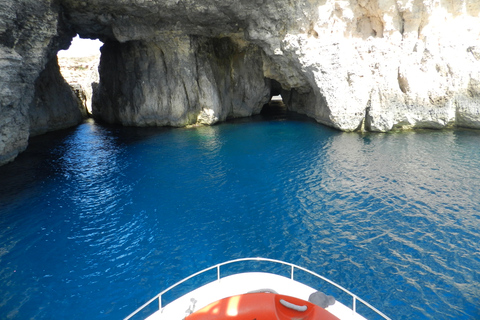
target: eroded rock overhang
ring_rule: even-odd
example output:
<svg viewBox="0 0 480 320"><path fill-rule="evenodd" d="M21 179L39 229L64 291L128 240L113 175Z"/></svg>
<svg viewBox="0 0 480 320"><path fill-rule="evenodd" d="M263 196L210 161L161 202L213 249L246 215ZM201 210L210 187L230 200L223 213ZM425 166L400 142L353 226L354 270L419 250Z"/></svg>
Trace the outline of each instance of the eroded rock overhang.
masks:
<svg viewBox="0 0 480 320"><path fill-rule="evenodd" d="M242 116L257 113L264 100L263 92L268 91L268 83L262 86L264 79L274 79L285 89L284 99L289 109L304 113L322 123L345 131L364 130L383 132L398 128L442 128L455 126L480 127L479 111L480 51L480 4L476 1L437 1L421 2L399 1L232 1L123 1L110 8L111 0L87 2L64 1L70 24L80 33L116 42L121 61L114 68L119 71L129 61L138 61L133 67L136 77L127 69L114 75L124 84L125 92L118 93L117 87L108 86L109 76L113 76L113 69L101 67L102 90L96 112L105 119L137 125L157 124L181 125L194 122L213 123L231 116ZM218 56L218 42L231 46ZM142 71L142 64L151 66L150 73ZM129 57L125 51L136 51ZM125 83L130 83L132 88L125 88ZM250 92L246 88L258 89ZM109 62L113 59L110 51Z"/></svg>
<svg viewBox="0 0 480 320"><path fill-rule="evenodd" d="M443 128L455 126L480 128L480 3L474 0L426 1L361 0L343 1L316 0L300 1L227 0L221 1L85 0L31 1L24 0L4 5L0 34L3 65L8 65L2 75L5 85L1 92L2 123L0 153L6 157L25 147L32 122L29 118L30 106L41 95L35 82L54 56L77 33L84 37L99 38L104 42L100 70L100 84L94 96L94 115L102 120L130 125L169 125L180 126L197 123L210 124L232 117L247 116L259 112L262 104L268 100L272 80L281 85L283 98L289 109L306 114L319 122L345 131L364 130L383 132L399 128ZM17 88L15 84L22 81L22 86Z"/></svg>
<svg viewBox="0 0 480 320"><path fill-rule="evenodd" d="M288 57L280 53L282 44L277 32L286 33L290 29L294 30L305 29L315 17L316 11L311 7L306 8L304 3L280 4L265 4L249 1L204 1L200 2L177 1L154 5L150 2L138 3L124 10L136 13L131 14L118 7L106 16L101 9L96 15L90 7L86 13L77 14L83 7L78 3L71 3L68 12L78 12L67 17L79 34L98 37L105 42L100 65L100 85L94 97L93 115L103 120L130 125L168 125L179 126L191 124L211 124L233 117L242 117L260 113L262 107L270 98L271 87L270 80L277 80L287 92L293 91L311 95L312 91L308 79L299 69L300 65L292 66ZM292 108L297 96L292 94L289 98ZM291 15L302 16L302 19L290 19ZM99 20L103 26L99 28Z"/></svg>

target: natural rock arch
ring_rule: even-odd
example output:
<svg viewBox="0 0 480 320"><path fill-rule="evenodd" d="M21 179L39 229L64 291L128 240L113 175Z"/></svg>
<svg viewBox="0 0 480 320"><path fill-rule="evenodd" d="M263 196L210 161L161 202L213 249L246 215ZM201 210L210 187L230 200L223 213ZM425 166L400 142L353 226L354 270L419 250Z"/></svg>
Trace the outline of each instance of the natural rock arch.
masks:
<svg viewBox="0 0 480 320"><path fill-rule="evenodd" d="M26 147L29 135L78 123L83 118L74 96L59 78L55 61L58 50L65 49L76 34L89 38L99 38L105 43L100 69L100 84L94 96L94 116L102 120L130 125L167 125L180 126L197 123L210 124L232 117L246 116L260 112L261 107L269 98L272 79L281 85L285 102L290 110L304 113L322 123L346 131L362 129L383 132L398 128L441 128L453 126L480 128L480 4L476 1L437 0L418 2L386 0L367 1L285 0L267 1L259 0L180 0L158 1L134 0L19 0L0 3L0 113L0 164L10 160Z"/></svg>

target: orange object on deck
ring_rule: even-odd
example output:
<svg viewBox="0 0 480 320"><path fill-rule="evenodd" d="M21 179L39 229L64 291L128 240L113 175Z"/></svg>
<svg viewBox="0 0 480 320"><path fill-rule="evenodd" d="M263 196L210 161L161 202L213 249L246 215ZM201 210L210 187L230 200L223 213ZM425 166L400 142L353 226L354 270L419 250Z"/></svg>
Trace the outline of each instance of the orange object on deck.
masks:
<svg viewBox="0 0 480 320"><path fill-rule="evenodd" d="M283 295L261 292L263 293L249 293L230 297L219 300L193 313L185 318L185 320L226 320L230 319L241 320L339 320L338 318L326 310L316 305L304 300L293 297Z"/></svg>

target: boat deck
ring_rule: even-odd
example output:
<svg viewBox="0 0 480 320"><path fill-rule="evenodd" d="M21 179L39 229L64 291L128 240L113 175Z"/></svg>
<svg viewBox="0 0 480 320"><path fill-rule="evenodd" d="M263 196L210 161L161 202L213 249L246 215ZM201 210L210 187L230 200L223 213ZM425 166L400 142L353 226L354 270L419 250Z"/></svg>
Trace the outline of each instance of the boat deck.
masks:
<svg viewBox="0 0 480 320"><path fill-rule="evenodd" d="M270 289L280 294L296 297L308 301L309 295L317 290L286 277L269 273L257 272L249 272L232 275L225 277L194 290L170 303L160 310L151 315L147 320L179 320L184 319L187 315L204 307L213 302L223 298L260 290ZM332 305L325 309L342 320L366 320L366 319L338 301Z"/></svg>

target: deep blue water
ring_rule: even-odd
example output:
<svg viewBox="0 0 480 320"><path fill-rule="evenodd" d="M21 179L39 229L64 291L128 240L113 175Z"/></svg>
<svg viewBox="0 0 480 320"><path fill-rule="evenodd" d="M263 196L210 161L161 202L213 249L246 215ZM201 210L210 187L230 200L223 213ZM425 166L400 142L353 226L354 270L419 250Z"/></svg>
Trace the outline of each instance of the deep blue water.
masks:
<svg viewBox="0 0 480 320"><path fill-rule="evenodd" d="M341 133L300 117L257 118L214 126L179 129L106 127L89 121L73 129L33 138L28 149L13 163L0 167L0 319L121 319L163 289L190 274L213 264L236 258L258 256L288 261L320 273L352 291L395 319L480 319L480 131L427 131L381 134Z"/></svg>

